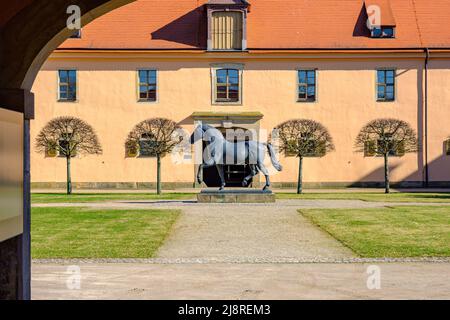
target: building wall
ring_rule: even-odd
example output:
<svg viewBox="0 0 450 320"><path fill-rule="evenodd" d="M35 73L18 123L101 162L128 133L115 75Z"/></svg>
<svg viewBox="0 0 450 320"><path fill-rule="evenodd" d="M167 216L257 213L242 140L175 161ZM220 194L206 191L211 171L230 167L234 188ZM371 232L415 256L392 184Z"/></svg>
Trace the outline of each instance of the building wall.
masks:
<svg viewBox="0 0 450 320"><path fill-rule="evenodd" d="M127 135L134 125L143 120L154 117L165 117L180 123L191 132L193 124L192 113L199 111L239 112L260 111L264 116L260 123L261 129L269 130L287 120L298 118L314 119L326 126L335 140L336 150L322 158L305 159L304 182L324 183L383 182L383 160L379 158L367 158L355 151L354 142L359 130L369 121L377 118L392 117L408 121L422 136L423 132L422 103L423 59L303 59L295 58L272 59L250 58L243 59L167 58L64 58L60 56L49 59L37 77L33 90L36 95L36 119L33 123L31 132L33 140L45 123L56 116L71 115L84 119L96 129L104 150L102 156L82 156L73 161L73 182L153 182L156 178L156 160L146 158L125 158L124 142ZM449 63L442 61L433 63L429 75L429 121L429 160L439 162L430 166L430 178L434 181L450 181L450 165L443 153L443 142L450 133L444 126L449 112L447 106L450 96L450 76ZM242 106L218 106L211 103L211 63L244 63ZM46 158L32 150L32 182L65 182L65 160L60 158ZM423 153L419 153L391 159L393 181L423 181ZM141 68L156 68L158 72L158 103L137 103L136 70ZM74 103L57 103L57 69L76 68L78 72L78 101ZM317 101L313 103L296 103L297 69L317 68ZM396 102L376 102L376 68L397 68ZM194 166L190 164L173 164L170 156L163 159L163 178L165 182L192 183L194 179ZM285 170L273 176L273 182L296 182L298 159L280 157Z"/></svg>
<svg viewBox="0 0 450 320"><path fill-rule="evenodd" d="M450 156L447 157L444 146L444 141L450 138L450 128L449 124L450 116L450 60L431 60L429 66L428 78L429 84L428 101L429 137L429 149L428 153L429 163L429 171L430 181L450 181Z"/></svg>

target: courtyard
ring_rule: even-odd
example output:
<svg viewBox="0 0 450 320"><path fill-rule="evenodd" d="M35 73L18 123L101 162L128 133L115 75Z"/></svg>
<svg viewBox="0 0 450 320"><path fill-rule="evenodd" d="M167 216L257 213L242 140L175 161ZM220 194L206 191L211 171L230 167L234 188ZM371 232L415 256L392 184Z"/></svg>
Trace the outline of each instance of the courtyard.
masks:
<svg viewBox="0 0 450 320"><path fill-rule="evenodd" d="M450 207L446 193L438 192L407 193L401 192L386 196L376 192L342 190L338 192L308 192L301 196L289 193L279 193L276 204L198 204L192 192L169 193L159 197L137 192L131 193L81 191L68 200L61 194L34 193L32 236L33 271L32 282L34 299L199 299L335 299L420 299L449 298L450 287L442 279L450 270ZM378 267L381 273L381 289L369 290L367 284L367 269L372 266ZM66 270L74 265L80 270L81 289L69 290L66 282L72 274Z"/></svg>

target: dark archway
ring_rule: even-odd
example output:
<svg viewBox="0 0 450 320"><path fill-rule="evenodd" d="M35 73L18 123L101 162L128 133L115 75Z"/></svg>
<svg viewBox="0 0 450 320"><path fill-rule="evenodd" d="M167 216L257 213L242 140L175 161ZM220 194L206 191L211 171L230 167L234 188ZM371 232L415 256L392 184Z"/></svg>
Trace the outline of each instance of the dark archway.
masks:
<svg viewBox="0 0 450 320"><path fill-rule="evenodd" d="M245 177L247 177L251 172L250 167L247 165L225 164L224 168L225 180L227 187L242 187L242 183ZM205 184L209 187L220 187L221 184L219 175L216 168L212 167L203 169L203 179ZM232 142L243 141L248 141L254 138L247 135L238 134L230 138ZM242 130L241 132L245 132L248 130L241 128L236 127L230 128L226 128L220 127L219 129L226 138L226 130ZM250 180L247 187L252 185L253 180Z"/></svg>
<svg viewBox="0 0 450 320"><path fill-rule="evenodd" d="M34 116L34 97L30 90L39 70L52 51L74 32L66 28L68 16L67 8L73 4L81 8L81 24L85 25L100 16L136 0L18 0L0 3L0 129L2 136L9 140L18 141L13 148L11 144L0 143L0 153L13 155L19 164L18 169L11 171L8 166L0 171L0 235L0 299L30 299L30 271L31 267L30 252L30 132L29 122ZM13 199L9 196L12 193L16 195Z"/></svg>

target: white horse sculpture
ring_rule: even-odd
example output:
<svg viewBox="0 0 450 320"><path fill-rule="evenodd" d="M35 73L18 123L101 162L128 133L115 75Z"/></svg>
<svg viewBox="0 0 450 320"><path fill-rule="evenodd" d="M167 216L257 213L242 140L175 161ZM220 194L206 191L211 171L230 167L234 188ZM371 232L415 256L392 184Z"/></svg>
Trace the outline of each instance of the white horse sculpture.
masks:
<svg viewBox="0 0 450 320"><path fill-rule="evenodd" d="M267 150L270 156L272 164L277 171L282 171L282 167L276 158L275 152L272 145L255 141L245 141L231 142L225 139L222 133L217 129L207 124L203 124L196 127L194 132L191 137L191 145L201 140L206 142L206 147L203 153L203 160L198 169L197 176L198 184L202 183L201 173L202 169L216 166L221 182L220 190L224 189L226 185L224 174L224 165L249 165L251 174L243 179L242 186L246 187L251 179L257 175L258 171L262 172L265 176L266 182L263 190L269 189L270 185L269 173L264 164L265 155Z"/></svg>

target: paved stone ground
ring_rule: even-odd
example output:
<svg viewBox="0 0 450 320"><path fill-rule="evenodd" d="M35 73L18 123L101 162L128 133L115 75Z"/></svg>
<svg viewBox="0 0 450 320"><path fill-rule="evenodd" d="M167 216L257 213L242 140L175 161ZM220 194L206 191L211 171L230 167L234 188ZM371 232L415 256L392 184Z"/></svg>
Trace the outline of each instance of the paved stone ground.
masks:
<svg viewBox="0 0 450 320"><path fill-rule="evenodd" d="M32 299L231 299L235 300L256 299L450 299L450 283L447 279L450 272L450 263L402 263L380 264L381 290L368 290L367 285L367 264L142 264L81 264L81 290L71 290L66 287L71 275L67 270L67 265L55 264L33 264Z"/></svg>

